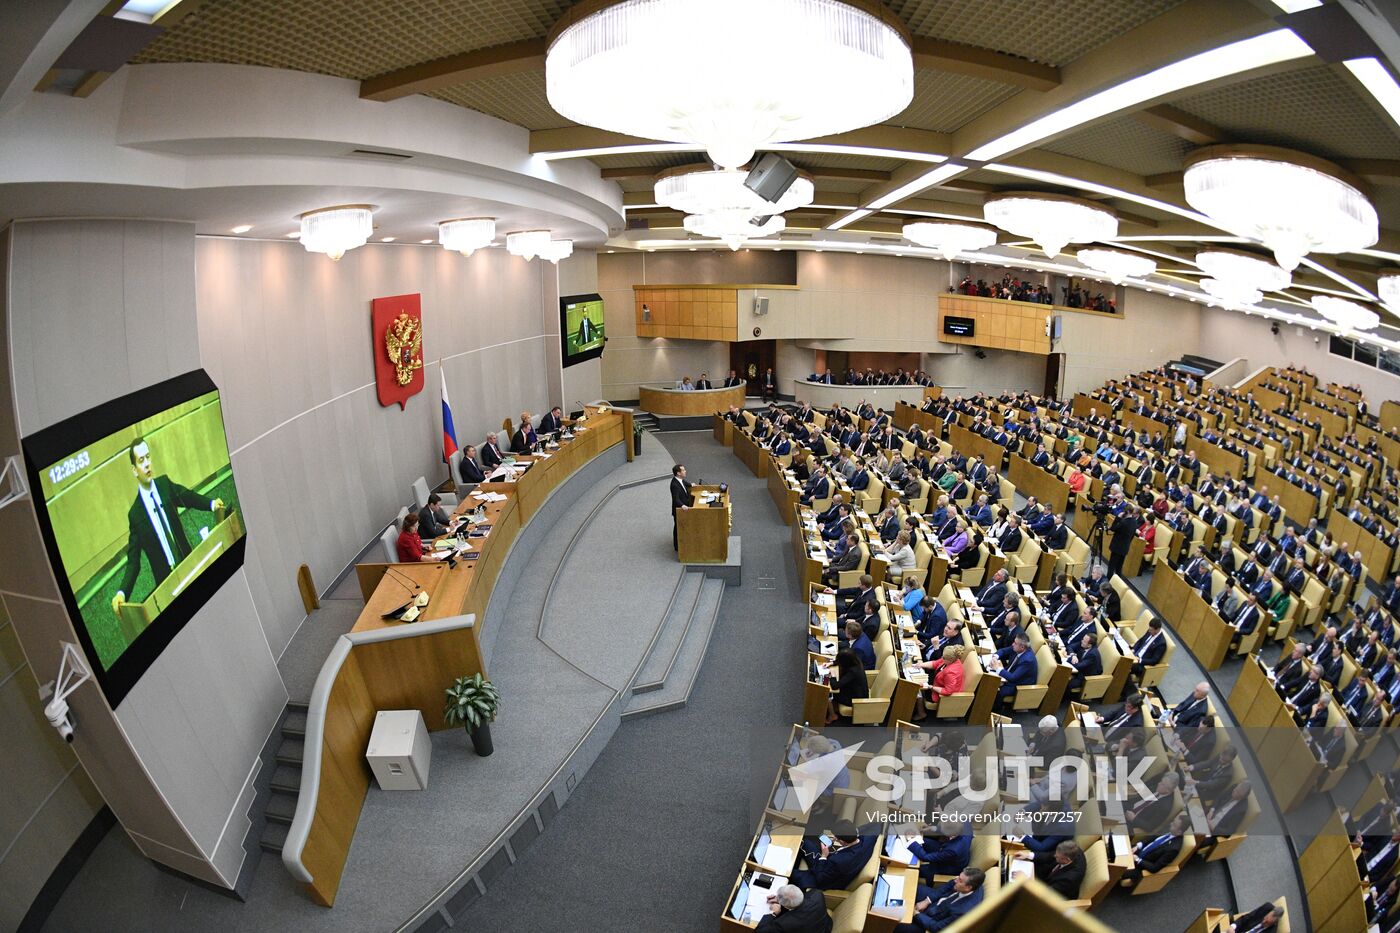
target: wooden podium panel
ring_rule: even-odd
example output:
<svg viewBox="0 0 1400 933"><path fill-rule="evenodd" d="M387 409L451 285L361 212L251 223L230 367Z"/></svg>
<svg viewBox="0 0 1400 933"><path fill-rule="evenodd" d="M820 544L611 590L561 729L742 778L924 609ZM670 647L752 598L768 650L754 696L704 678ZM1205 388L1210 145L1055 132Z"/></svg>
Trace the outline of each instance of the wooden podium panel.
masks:
<svg viewBox="0 0 1400 933"><path fill-rule="evenodd" d="M118 620L124 636L129 644L148 627L153 619L171 603L210 564L242 535L242 527L238 514L233 512L218 520L205 538L193 546L191 550L152 591L145 600L138 602L123 602L118 605Z"/></svg>
<svg viewBox="0 0 1400 933"><path fill-rule="evenodd" d="M692 486L693 503L691 508L679 510L676 514L678 537L678 557L681 563L721 563L727 560L728 539L731 522L731 501L728 492L720 492L719 486ZM701 506L694 504L702 492L718 493L720 497L718 505L713 504Z"/></svg>

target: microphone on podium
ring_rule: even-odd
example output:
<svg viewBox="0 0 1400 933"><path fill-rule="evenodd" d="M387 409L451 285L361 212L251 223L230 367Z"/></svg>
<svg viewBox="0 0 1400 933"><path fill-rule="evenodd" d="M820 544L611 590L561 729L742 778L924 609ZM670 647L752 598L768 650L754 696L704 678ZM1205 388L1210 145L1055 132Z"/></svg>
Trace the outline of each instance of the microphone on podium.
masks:
<svg viewBox="0 0 1400 933"><path fill-rule="evenodd" d="M429 602L429 594L423 591L422 587L417 581L390 565L385 565L385 571L394 581L409 591L410 597L404 604L381 615L381 619L400 619L404 621L412 621L417 618L419 610Z"/></svg>

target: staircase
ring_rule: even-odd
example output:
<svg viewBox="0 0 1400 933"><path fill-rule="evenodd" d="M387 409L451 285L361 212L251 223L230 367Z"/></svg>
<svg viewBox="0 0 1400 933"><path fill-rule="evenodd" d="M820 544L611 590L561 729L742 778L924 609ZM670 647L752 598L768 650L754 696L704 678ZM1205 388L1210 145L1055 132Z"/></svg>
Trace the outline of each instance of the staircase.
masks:
<svg viewBox="0 0 1400 933"><path fill-rule="evenodd" d="M701 667L715 626L725 586L724 581L696 571L687 571L681 575L665 617L633 680L621 716L623 721L685 707Z"/></svg>
<svg viewBox="0 0 1400 933"><path fill-rule="evenodd" d="M659 429L659 423L657 417L652 413L643 411L639 409L634 409L633 418L634 424L649 432L657 432Z"/></svg>
<svg viewBox="0 0 1400 933"><path fill-rule="evenodd" d="M300 787L307 712L307 704L289 700L281 729L282 738L276 753L276 765L271 780L271 794L264 812L265 826L259 841L260 847L265 851L280 854L295 812Z"/></svg>

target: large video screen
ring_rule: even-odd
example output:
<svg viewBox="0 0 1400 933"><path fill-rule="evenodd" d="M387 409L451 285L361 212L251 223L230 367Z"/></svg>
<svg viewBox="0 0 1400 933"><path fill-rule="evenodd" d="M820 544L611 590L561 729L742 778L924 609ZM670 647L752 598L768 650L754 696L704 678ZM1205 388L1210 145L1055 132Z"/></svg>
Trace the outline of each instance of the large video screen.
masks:
<svg viewBox="0 0 1400 933"><path fill-rule="evenodd" d="M602 356L605 342L604 308L602 298L596 294L560 297L561 331L563 346L563 367Z"/></svg>
<svg viewBox="0 0 1400 933"><path fill-rule="evenodd" d="M196 371L110 402L25 438L24 451L41 529L60 588L94 673L114 707L191 617L242 564L246 539L227 445L219 393L205 372Z"/></svg>

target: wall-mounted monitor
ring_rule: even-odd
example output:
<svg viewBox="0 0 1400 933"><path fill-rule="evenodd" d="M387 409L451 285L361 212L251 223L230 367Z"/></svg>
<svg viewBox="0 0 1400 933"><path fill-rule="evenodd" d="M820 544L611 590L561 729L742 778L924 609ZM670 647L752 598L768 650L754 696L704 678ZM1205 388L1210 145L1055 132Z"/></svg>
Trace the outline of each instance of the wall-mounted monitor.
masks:
<svg viewBox="0 0 1400 933"><path fill-rule="evenodd" d="M115 708L179 631L244 562L245 534L226 439L219 392L206 373L197 370L109 402L24 438L23 448L39 524L60 591L95 676L111 705Z"/></svg>
<svg viewBox="0 0 1400 933"><path fill-rule="evenodd" d="M606 342L603 300L596 294L560 297L560 322L562 343L562 365L566 367L601 356Z"/></svg>
<svg viewBox="0 0 1400 933"><path fill-rule="evenodd" d="M943 334L960 337L975 337L975 318L961 317L948 315L943 318Z"/></svg>

